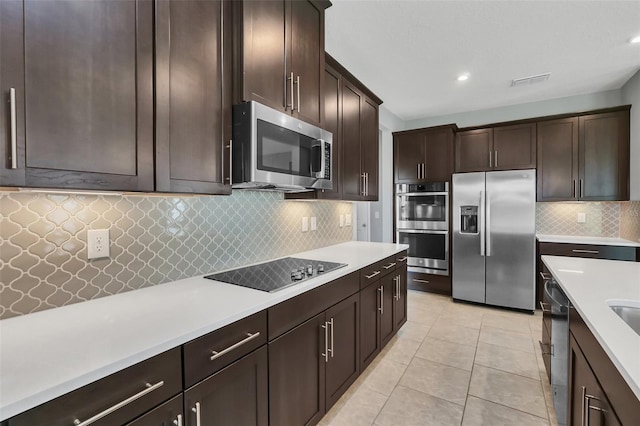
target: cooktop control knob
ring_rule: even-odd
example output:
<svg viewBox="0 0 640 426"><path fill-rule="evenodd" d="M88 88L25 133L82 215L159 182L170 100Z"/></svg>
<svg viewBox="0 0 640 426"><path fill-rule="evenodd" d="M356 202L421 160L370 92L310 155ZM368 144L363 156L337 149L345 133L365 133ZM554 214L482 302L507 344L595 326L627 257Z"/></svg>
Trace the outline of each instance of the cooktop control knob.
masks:
<svg viewBox="0 0 640 426"><path fill-rule="evenodd" d="M313 275L313 266L309 264L309 265L306 266L306 274L310 276Z"/></svg>
<svg viewBox="0 0 640 426"><path fill-rule="evenodd" d="M317 272L320 273L324 272L324 265L322 264L318 264L317 267Z"/></svg>
<svg viewBox="0 0 640 426"><path fill-rule="evenodd" d="M293 281L302 280L303 278L303 273L299 270L292 270L291 273L291 278Z"/></svg>

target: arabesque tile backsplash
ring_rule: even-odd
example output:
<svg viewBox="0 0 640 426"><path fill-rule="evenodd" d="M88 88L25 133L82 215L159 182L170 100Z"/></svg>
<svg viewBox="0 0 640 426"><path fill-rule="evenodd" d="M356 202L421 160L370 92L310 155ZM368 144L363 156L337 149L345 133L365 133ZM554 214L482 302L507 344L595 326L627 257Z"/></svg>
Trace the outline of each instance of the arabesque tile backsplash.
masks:
<svg viewBox="0 0 640 426"><path fill-rule="evenodd" d="M640 201L631 201L629 202L575 202L571 203L553 202L537 203L536 210L536 233L543 234L612 237L620 237L635 241L640 241ZM577 213L586 213L586 223L577 223Z"/></svg>
<svg viewBox="0 0 640 426"><path fill-rule="evenodd" d="M351 240L352 227L339 227L339 214L353 213L351 203L326 201L308 202L284 201L282 193L246 191L235 191L231 196L207 197L169 196L74 195L6 192L0 195L0 319L52 308L246 264ZM86 230L110 228L111 258L88 260L86 252ZM300 225L302 216L317 217L318 231L301 233Z"/></svg>

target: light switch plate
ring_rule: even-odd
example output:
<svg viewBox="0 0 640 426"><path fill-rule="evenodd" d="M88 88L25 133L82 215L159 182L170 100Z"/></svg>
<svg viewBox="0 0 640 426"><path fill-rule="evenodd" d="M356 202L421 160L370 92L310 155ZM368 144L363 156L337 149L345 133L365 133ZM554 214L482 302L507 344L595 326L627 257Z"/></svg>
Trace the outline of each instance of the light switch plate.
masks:
<svg viewBox="0 0 640 426"><path fill-rule="evenodd" d="M579 212L577 215L577 223L586 223L586 213L582 212Z"/></svg>
<svg viewBox="0 0 640 426"><path fill-rule="evenodd" d="M309 228L309 217L302 217L302 221L301 228L302 232L308 232Z"/></svg>
<svg viewBox="0 0 640 426"><path fill-rule="evenodd" d="M316 231L317 229L317 219L315 216L310 218L310 227L311 231Z"/></svg>
<svg viewBox="0 0 640 426"><path fill-rule="evenodd" d="M93 259L109 257L110 253L109 229L103 229L97 230L87 230L87 255L88 259Z"/></svg>
<svg viewBox="0 0 640 426"><path fill-rule="evenodd" d="M346 214L346 226L351 226L352 222L352 215L350 214Z"/></svg>
<svg viewBox="0 0 640 426"><path fill-rule="evenodd" d="M344 225L345 219L344 214L340 214L339 221L339 227L344 227Z"/></svg>

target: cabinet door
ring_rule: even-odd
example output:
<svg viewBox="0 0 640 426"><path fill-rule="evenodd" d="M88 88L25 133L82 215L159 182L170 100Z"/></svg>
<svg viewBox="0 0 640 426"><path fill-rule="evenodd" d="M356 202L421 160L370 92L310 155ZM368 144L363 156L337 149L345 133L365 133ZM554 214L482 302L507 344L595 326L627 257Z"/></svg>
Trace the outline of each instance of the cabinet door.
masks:
<svg viewBox="0 0 640 426"><path fill-rule="evenodd" d="M329 360L326 364L326 409L328 410L340 397L356 379L359 373L359 361L358 357L359 341L359 295L357 293L326 311L326 321L330 321L330 342L331 354Z"/></svg>
<svg viewBox="0 0 640 426"><path fill-rule="evenodd" d="M268 392L267 347L263 346L201 382L185 391L184 396L186 425L242 425L251 426L268 424ZM200 415L200 422L196 419Z"/></svg>
<svg viewBox="0 0 640 426"><path fill-rule="evenodd" d="M574 425L597 426L617 426L621 425L597 379L590 367L575 339L571 335L569 346L569 407L569 416L567 424Z"/></svg>
<svg viewBox="0 0 640 426"><path fill-rule="evenodd" d="M579 117L579 157L580 199L585 201L594 200L629 200L628 178L629 174L629 111L623 111L610 113L590 115Z"/></svg>
<svg viewBox="0 0 640 426"><path fill-rule="evenodd" d="M325 410L325 368L326 364L323 354L325 350L325 316L323 312L269 343L269 417L271 425L294 426L317 423L324 414Z"/></svg>
<svg viewBox="0 0 640 426"><path fill-rule="evenodd" d="M398 269L394 275L398 282L394 291L393 327L395 331L399 330L406 321L407 319L407 266Z"/></svg>
<svg viewBox="0 0 640 426"><path fill-rule="evenodd" d="M18 2L2 2L2 105L4 123L11 121L7 112L10 87L15 89L17 170L5 170L11 166L7 155L12 143L3 143L2 184L47 187L108 190L152 191L154 187L153 168L153 2L144 0L120 2L102 1L43 1L27 0L22 4ZM9 142L9 132L4 132L5 141ZM13 124L2 129L14 128Z"/></svg>
<svg viewBox="0 0 640 426"><path fill-rule="evenodd" d="M453 144L454 134L452 128L448 128L435 131L431 131L425 134L425 161L424 180L430 182L435 182L450 181L453 170Z"/></svg>
<svg viewBox="0 0 640 426"><path fill-rule="evenodd" d="M183 404L183 395L181 392L179 395L147 413L132 422L127 424L127 426L169 426L184 425Z"/></svg>
<svg viewBox="0 0 640 426"><path fill-rule="evenodd" d="M175 1L159 0L157 4L156 82L156 190L171 192L190 192L216 194L231 194L229 165L231 130L231 37L227 36L231 18L231 6L225 1Z"/></svg>
<svg viewBox="0 0 640 426"><path fill-rule="evenodd" d="M578 169L578 117L538 122L537 127L537 201L552 201L573 200L577 199Z"/></svg>
<svg viewBox="0 0 640 426"><path fill-rule="evenodd" d="M384 347L394 334L394 296L396 292L395 289L395 274L390 274L380 279L380 308L379 312L380 318L380 333L381 347Z"/></svg>
<svg viewBox="0 0 640 426"><path fill-rule="evenodd" d="M528 169L536 167L536 123L493 128L493 153L492 166L494 170L503 170Z"/></svg>
<svg viewBox="0 0 640 426"><path fill-rule="evenodd" d="M341 176L342 172L341 168L342 160L342 141L340 125L341 119L341 109L340 74L328 65L325 66L324 103L324 120L325 124L324 128L332 133L332 157L333 161L332 168L333 190L323 190L318 192L318 197L324 199L341 199Z"/></svg>
<svg viewBox="0 0 640 426"><path fill-rule="evenodd" d="M342 171L342 185L343 199L348 200L362 200L363 182L361 163L361 122L362 118L361 111L361 95L359 91L349 83L342 80Z"/></svg>
<svg viewBox="0 0 640 426"><path fill-rule="evenodd" d="M254 100L278 110L285 111L290 111L291 97L290 82L286 79L291 76L285 71L291 69L285 65L286 56L285 29L286 25L284 0L252 1L235 2L236 6L242 9L241 20L236 27L241 31L238 39L242 41L240 61L234 64L235 73L238 80L237 87L239 92L236 96L235 102Z"/></svg>
<svg viewBox="0 0 640 426"><path fill-rule="evenodd" d="M380 290L381 286L380 281L376 281L364 289L360 293L360 371L363 371L371 362L380 351L380 317L379 313L380 303Z"/></svg>
<svg viewBox="0 0 640 426"><path fill-rule="evenodd" d="M365 195L364 199L368 201L378 201L378 180L379 158L379 146L378 137L379 133L378 124L378 105L363 96L362 98L361 113L361 135L362 139L360 144L361 148L362 167L362 171L366 173L365 182Z"/></svg>
<svg viewBox="0 0 640 426"><path fill-rule="evenodd" d="M425 160L425 137L424 133L413 132L413 133L394 135L394 181L397 183L409 183L422 181L422 164Z"/></svg>
<svg viewBox="0 0 640 426"><path fill-rule="evenodd" d="M322 106L323 100L322 85L324 65L324 8L311 1L305 0L296 0L287 2L291 9L290 31L286 31L286 37L290 38L291 52L291 69L294 73L295 79L295 113L300 119L320 126L322 122Z"/></svg>
<svg viewBox="0 0 640 426"><path fill-rule="evenodd" d="M456 133L456 137L455 158L456 156L455 171L460 172L487 171L491 169L493 163L490 157L492 154L493 129L479 129Z"/></svg>

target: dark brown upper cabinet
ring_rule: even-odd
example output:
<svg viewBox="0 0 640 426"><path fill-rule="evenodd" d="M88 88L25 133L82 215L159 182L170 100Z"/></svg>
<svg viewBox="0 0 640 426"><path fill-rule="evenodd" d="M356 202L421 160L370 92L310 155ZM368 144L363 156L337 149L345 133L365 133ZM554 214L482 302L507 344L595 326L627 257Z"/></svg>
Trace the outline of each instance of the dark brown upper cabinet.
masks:
<svg viewBox="0 0 640 426"><path fill-rule="evenodd" d="M325 199L340 199L342 194L341 181L342 148L341 135L341 115L342 111L341 94L341 77L339 73L328 64L325 65L324 104L325 129L332 133L332 145L333 157L332 171L333 189L317 191L318 198Z"/></svg>
<svg viewBox="0 0 640 426"><path fill-rule="evenodd" d="M443 181L450 181L453 170L453 151L455 126L449 125L425 129L394 133L394 179L396 183L409 183Z"/></svg>
<svg viewBox="0 0 640 426"><path fill-rule="evenodd" d="M508 126L470 130L457 133L456 138L456 153L455 172L469 172L501 170L527 169L536 167L536 123L527 123Z"/></svg>
<svg viewBox="0 0 640 426"><path fill-rule="evenodd" d="M149 0L114 2L36 1L0 1L0 64L2 103L2 129L0 185L99 190L154 191L153 118L153 2Z"/></svg>
<svg viewBox="0 0 640 426"><path fill-rule="evenodd" d="M621 201L629 199L629 107L622 110L538 122L538 135L537 146L538 152L537 177L538 201L561 201L572 200L595 201L617 200Z"/></svg>
<svg viewBox="0 0 640 426"><path fill-rule="evenodd" d="M235 85L236 89L235 102L254 100L278 110L285 111L305 121L319 126L323 125L324 41L324 17L325 9L330 6L330 1L302 0L252 1L251 0L235 2L237 49L235 63Z"/></svg>
<svg viewBox="0 0 640 426"><path fill-rule="evenodd" d="M232 17L231 3L224 1L178 1L158 0L156 7L156 190L166 192L186 192L214 194L231 194L230 173L231 123L232 92L231 61L232 42L230 28Z"/></svg>

